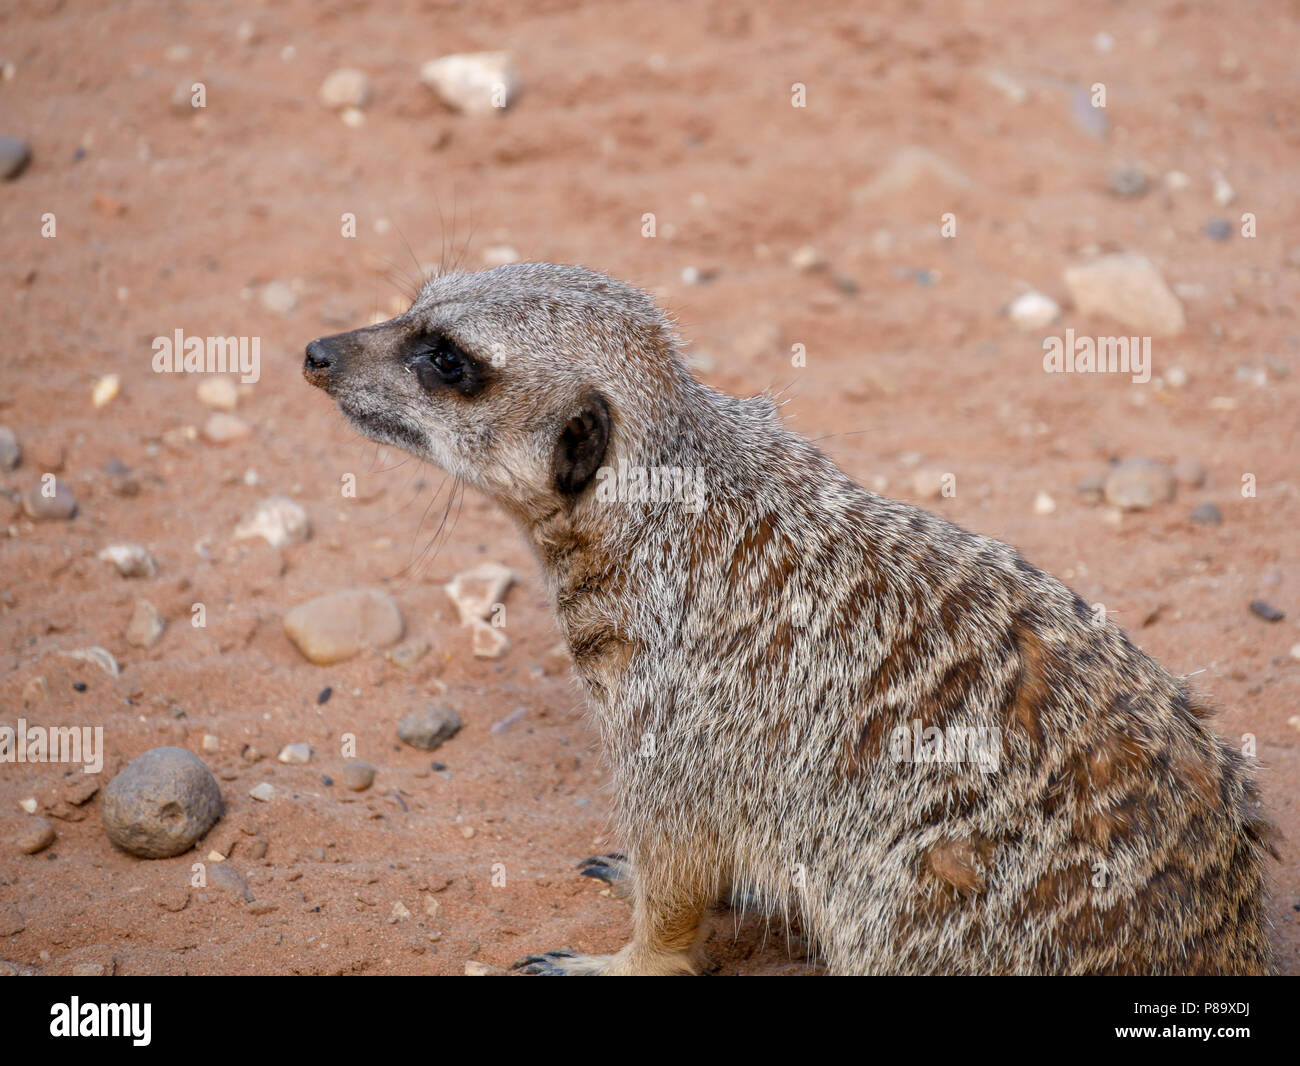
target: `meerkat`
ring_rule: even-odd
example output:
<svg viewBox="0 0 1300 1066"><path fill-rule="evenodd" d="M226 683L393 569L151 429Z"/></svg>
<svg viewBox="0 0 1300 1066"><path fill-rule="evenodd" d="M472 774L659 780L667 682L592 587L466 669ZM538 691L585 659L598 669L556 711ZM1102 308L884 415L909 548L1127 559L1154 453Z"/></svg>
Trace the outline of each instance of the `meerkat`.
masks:
<svg viewBox="0 0 1300 1066"><path fill-rule="evenodd" d="M531 545L604 747L627 864L616 862L632 905L632 941L611 956L545 951L519 961L523 972L559 975L695 974L701 918L719 900L741 890L770 914L796 916L831 974L1261 974L1271 969L1263 868L1273 835L1245 759L1206 727L1207 706L1064 585L1003 544L862 488L809 441L783 428L772 397L733 398L691 376L674 325L647 294L586 268L521 263L430 279L409 311L387 322L310 342L303 371L362 433L429 462L497 501Z"/></svg>

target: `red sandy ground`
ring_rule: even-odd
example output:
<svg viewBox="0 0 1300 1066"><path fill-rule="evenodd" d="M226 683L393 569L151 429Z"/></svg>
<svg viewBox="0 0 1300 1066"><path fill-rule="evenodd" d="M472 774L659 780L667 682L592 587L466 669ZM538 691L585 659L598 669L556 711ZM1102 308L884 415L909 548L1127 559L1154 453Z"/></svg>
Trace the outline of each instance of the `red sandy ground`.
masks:
<svg viewBox="0 0 1300 1066"><path fill-rule="evenodd" d="M0 847L0 919L0 959L53 974L92 962L118 973L461 973L469 960L499 966L535 949L615 950L629 935L627 907L572 871L582 856L611 848L602 765L527 551L503 516L468 495L450 536L426 554L448 498L441 475L360 441L298 373L305 341L403 309L404 236L421 262L481 265L484 249L508 243L525 258L583 262L653 290L678 317L712 384L741 393L785 388L787 418L865 483L913 499L908 453L958 477L957 497L928 504L964 526L1004 539L1115 613L1140 645L1224 707L1215 727L1231 740L1256 736L1267 805L1286 835L1270 902L1282 970L1300 973L1297 865L1300 684L1297 457L1297 169L1300 33L1290 4L1118 6L876 3L865 15L823 4L623 3L286 3L210 5L20 4L0 15L0 47L17 76L0 84L0 131L30 140L34 163L0 192L4 317L0 421L18 431L27 457L3 484L26 490L57 453L82 507L74 522L33 525L15 513L0 544L0 719L105 726L109 775L146 748L177 743L202 754L219 778L230 810L195 853L152 863L117 852L101 832L97 797L35 857ZM1018 332L999 311L1026 282L1065 302L1061 270L1096 249L1142 251L1188 291L1186 332L1155 343L1155 375L1182 366L1190 383L1179 389L1041 372L1041 335ZM306 663L281 632L283 611L321 591L366 584L387 588L431 651L409 675L373 653L327 669ZM252 437L222 449L183 436L206 419L191 377L152 374L150 339L180 327L190 334L261 336L263 377L240 401ZM1210 471L1206 487L1116 525L1074 493L1075 482L1125 455L1199 458ZM527 84L517 108L484 121L451 115L417 81L418 64L439 54L509 48ZM488 558L521 575L508 600L511 652L499 663L474 660L441 583ZM806 972L782 934L722 917L706 949L723 973ZM230 536L242 513L270 493L291 494L311 512L315 536L283 554ZM934 150L969 179L960 189L931 177L877 197L859 192L906 146ZM433 698L455 705L467 725L433 757L397 743L396 720ZM9 830L30 794L55 814L67 767L0 767L0 819ZM322 78L344 64L369 71L376 91L363 128L350 129L315 100ZM216 889L186 891L192 862L240 837L229 859L272 910L255 915ZM380 770L374 789L358 795L328 786L345 732ZM1107 84L1110 138L1094 140L1070 118L1070 85ZM126 582L94 553L120 540L146 543L161 564L156 578ZM141 652L122 637L136 596L149 597L171 621L158 646ZM1107 195L1107 173L1130 161L1151 169L1153 189L1139 201ZM1200 232L1208 217L1256 213L1258 238L1213 243ZM199 117L175 117L169 97L185 79L205 81L209 104ZM255 288L274 279L301 285L296 311L264 312ZM102 466L118 456L142 481L135 499L112 495ZM103 644L123 664L120 679L59 653ZM94 380L118 372L123 395L100 411L89 403ZM824 273L792 270L790 253L810 243L832 264ZM313 745L311 765L280 766L273 755L292 740ZM1223 509L1222 527L1192 526L1186 515L1203 500ZM1025 87L1017 105L986 79L996 69ZM1210 199L1216 168L1238 191L1227 209ZM1288 611L1275 625L1246 612L1255 597ZM1121 332L1067 311L1059 329ZM265 779L289 794L266 806L247 797ZM52 695L24 707L23 687L40 674ZM1269 367L1265 388L1237 379L1237 366ZM488 728L521 706L527 714L502 736ZM1185 171L1191 187L1167 192L1159 175ZM186 624L194 601L208 605L207 629ZM251 859L246 828L267 840L265 858ZM1057 500L1054 515L1033 513L1037 490ZM358 499L340 498L343 473L358 475ZM684 284L685 267L717 273L707 284ZM42 213L57 214L57 238L39 237ZM340 237L341 213L357 214L357 238ZM956 239L938 233L944 211L958 216ZM1257 476L1258 497L1240 497L1242 472ZM792 83L807 84L807 108L790 106ZM640 236L643 213L656 214L659 236ZM790 367L793 343L806 345L807 368ZM253 766L240 756L246 744L269 756Z"/></svg>

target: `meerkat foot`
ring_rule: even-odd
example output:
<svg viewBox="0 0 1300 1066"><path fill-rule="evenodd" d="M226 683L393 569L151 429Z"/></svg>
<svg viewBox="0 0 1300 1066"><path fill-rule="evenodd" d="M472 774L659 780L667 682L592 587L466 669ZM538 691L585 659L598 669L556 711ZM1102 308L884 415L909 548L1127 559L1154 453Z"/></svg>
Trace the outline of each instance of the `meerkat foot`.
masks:
<svg viewBox="0 0 1300 1066"><path fill-rule="evenodd" d="M527 956L516 961L509 969L523 975L556 976L596 976L604 974L614 956L606 955L585 955L566 949L552 951Z"/></svg>
<svg viewBox="0 0 1300 1066"><path fill-rule="evenodd" d="M631 865L626 855L618 852L586 858L578 867L580 876L592 878L603 881L609 885L615 898L630 899L633 884Z"/></svg>
<svg viewBox="0 0 1300 1066"><path fill-rule="evenodd" d="M665 976L694 975L698 970L688 953L668 952L648 952L630 944L614 955L587 955L564 949L527 956L515 962L510 969L524 975L557 976Z"/></svg>

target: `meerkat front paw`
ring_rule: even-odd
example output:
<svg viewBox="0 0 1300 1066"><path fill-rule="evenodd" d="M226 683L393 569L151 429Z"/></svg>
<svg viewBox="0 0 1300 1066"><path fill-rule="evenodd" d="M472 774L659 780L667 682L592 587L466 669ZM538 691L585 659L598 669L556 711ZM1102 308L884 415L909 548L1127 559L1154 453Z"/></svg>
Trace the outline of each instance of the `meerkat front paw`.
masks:
<svg viewBox="0 0 1300 1066"><path fill-rule="evenodd" d="M608 971L615 956L609 955L590 955L580 954L567 949L526 956L515 962L510 969L524 975L559 976L596 976L604 974Z"/></svg>
<svg viewBox="0 0 1300 1066"><path fill-rule="evenodd" d="M625 854L616 852L587 858L578 866L580 876L592 878L603 881L610 885L613 896L625 900L631 898L633 881L631 864Z"/></svg>

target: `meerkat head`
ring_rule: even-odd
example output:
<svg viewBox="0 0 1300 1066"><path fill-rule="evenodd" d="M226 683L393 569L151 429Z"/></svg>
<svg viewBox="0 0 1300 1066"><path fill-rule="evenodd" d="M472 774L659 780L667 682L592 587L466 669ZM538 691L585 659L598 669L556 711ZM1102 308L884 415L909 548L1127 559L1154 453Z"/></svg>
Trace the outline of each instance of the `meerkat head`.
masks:
<svg viewBox="0 0 1300 1066"><path fill-rule="evenodd" d="M311 341L306 350L303 376L332 396L351 424L372 439L398 447L437 466L495 498L519 514L546 514L582 496L600 468L633 443L642 427L651 425L688 376L666 319L645 293L584 268L543 264L515 264L475 273L451 273L429 280L408 312L377 325Z"/></svg>

